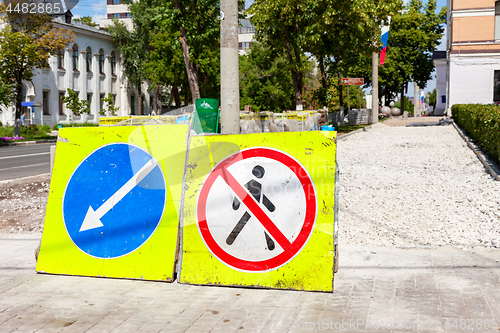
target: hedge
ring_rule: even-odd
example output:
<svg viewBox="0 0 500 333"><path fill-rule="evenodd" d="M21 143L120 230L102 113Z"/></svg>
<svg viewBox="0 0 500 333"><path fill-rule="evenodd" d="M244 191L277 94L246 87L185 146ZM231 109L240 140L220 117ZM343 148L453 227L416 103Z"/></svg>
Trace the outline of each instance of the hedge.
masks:
<svg viewBox="0 0 500 333"><path fill-rule="evenodd" d="M500 106L493 105L471 104L456 104L458 105L453 105L451 109L453 118L457 125L464 129L468 134L481 148L486 154L498 164L500 161Z"/></svg>

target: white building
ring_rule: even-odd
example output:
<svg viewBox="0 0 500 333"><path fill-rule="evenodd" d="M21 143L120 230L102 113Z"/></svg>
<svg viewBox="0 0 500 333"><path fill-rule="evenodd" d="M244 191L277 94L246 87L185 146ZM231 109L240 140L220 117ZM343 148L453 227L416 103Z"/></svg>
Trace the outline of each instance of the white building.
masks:
<svg viewBox="0 0 500 333"><path fill-rule="evenodd" d="M447 109L456 104L476 103L489 104L500 102L500 1L492 0L448 0L448 41L447 45L448 63L448 92Z"/></svg>
<svg viewBox="0 0 500 333"><path fill-rule="evenodd" d="M74 42L49 59L49 67L45 69L35 69L33 78L31 82L23 82L23 102L35 102L43 107L28 108L33 111L30 116L30 110L26 109L26 119L31 120L35 124L47 124L51 125L70 122L70 112L65 106L61 99L66 93L68 88L77 91L80 99L89 101L90 107L90 114L79 117L74 117L73 122L98 122L99 112L103 105L100 99L111 93L115 101L115 106L119 107L118 115L137 114L138 106L137 90L129 88L121 67L119 54L109 33L77 22L72 22L70 14L65 17L54 18L54 27L72 31L76 37ZM15 106L3 110L0 115L0 119L4 125L13 125L15 118ZM145 104L144 110L145 114L149 114L150 109L154 104L154 98L143 86L143 92Z"/></svg>
<svg viewBox="0 0 500 333"><path fill-rule="evenodd" d="M436 70L436 105L434 111L434 115L441 116L445 114L446 108L446 92L447 72L446 68L447 64L446 59L446 51L435 51L433 54L433 60Z"/></svg>

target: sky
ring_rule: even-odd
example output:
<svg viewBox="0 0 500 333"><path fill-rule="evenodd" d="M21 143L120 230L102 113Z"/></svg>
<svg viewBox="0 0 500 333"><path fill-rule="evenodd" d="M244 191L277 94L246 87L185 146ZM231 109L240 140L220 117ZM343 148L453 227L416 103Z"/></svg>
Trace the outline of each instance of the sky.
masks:
<svg viewBox="0 0 500 333"><path fill-rule="evenodd" d="M94 22L99 24L101 19L107 18L106 8L107 4L106 0L79 0L77 5L72 11L74 18L86 16L91 16ZM436 84L435 75L433 75L433 80L429 81L425 90L425 92L430 92L435 88ZM441 43L436 49L442 51L446 50L446 30ZM437 4L438 10L442 7L447 5L447 0L437 0ZM246 5L247 7L255 1L253 0L246 0ZM411 89L409 89L409 94L413 96L413 91L410 92ZM409 3L409 0L404 0L405 4ZM427 3L427 0L423 0L424 4Z"/></svg>

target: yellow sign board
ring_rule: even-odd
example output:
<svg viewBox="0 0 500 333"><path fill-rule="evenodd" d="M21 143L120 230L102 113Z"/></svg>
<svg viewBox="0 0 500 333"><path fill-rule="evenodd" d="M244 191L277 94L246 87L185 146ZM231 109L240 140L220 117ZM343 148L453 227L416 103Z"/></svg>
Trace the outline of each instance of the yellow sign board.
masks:
<svg viewBox="0 0 500 333"><path fill-rule="evenodd" d="M60 130L58 139L42 239L36 271L57 274L169 281L173 281L178 243L178 225L186 155L187 125L153 126L137 126L88 128L64 128Z"/></svg>
<svg viewBox="0 0 500 333"><path fill-rule="evenodd" d="M336 132L286 132L279 133L195 137L191 139L187 171L182 232L182 264L180 276L180 283L256 287L318 291L333 291L336 146Z"/></svg>

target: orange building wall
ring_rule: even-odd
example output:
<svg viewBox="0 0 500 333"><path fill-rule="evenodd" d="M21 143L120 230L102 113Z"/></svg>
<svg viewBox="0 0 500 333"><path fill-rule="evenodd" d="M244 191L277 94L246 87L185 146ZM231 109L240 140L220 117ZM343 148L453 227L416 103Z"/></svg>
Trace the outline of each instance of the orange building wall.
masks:
<svg viewBox="0 0 500 333"><path fill-rule="evenodd" d="M452 0L452 9L455 10L471 9L488 8L494 8L495 6L495 0Z"/></svg>
<svg viewBox="0 0 500 333"><path fill-rule="evenodd" d="M457 17L453 19L453 33L452 37L453 42L482 41L490 41L494 40L495 18L494 16L480 16L478 17Z"/></svg>

